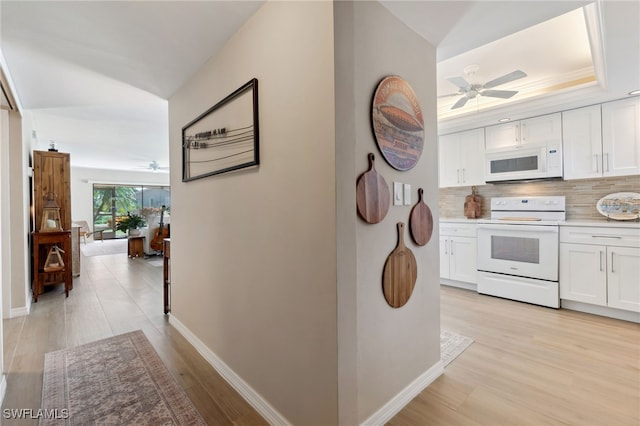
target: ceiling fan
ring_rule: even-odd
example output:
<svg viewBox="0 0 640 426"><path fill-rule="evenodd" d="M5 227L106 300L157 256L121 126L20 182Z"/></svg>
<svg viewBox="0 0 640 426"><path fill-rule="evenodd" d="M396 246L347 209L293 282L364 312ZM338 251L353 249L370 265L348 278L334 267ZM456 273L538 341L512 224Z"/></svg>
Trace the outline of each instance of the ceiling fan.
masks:
<svg viewBox="0 0 640 426"><path fill-rule="evenodd" d="M150 170L155 173L156 172L162 171L169 170L169 167L160 166L160 165L157 160L153 160L152 162L148 164L148 166L143 167L139 167L137 168L143 169Z"/></svg>
<svg viewBox="0 0 640 426"><path fill-rule="evenodd" d="M437 97L440 98L463 95L450 109L455 109L463 107L468 100L476 98L476 96L483 96L507 99L518 93L518 91L508 90L489 90L495 87L527 76L526 73L520 70L516 70L502 76L482 84L476 83L470 83L462 76L449 77L447 80L459 88L458 92L439 96ZM479 65L471 65L464 68L465 77L470 78L474 76L479 68Z"/></svg>

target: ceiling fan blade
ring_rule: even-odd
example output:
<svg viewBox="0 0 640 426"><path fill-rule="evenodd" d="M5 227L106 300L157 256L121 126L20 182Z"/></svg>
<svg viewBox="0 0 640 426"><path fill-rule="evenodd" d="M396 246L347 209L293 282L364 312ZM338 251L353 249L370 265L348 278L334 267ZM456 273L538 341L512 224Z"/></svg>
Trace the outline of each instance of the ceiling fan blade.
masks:
<svg viewBox="0 0 640 426"><path fill-rule="evenodd" d="M513 81L527 76L527 74L520 70L517 70L497 78L486 83L481 87L485 88L491 88Z"/></svg>
<svg viewBox="0 0 640 426"><path fill-rule="evenodd" d="M468 97L464 96L458 100L451 108L451 109L455 109L460 108L464 106L468 100Z"/></svg>
<svg viewBox="0 0 640 426"><path fill-rule="evenodd" d="M457 93L453 93L437 96L437 98L443 98L455 96L459 96L460 94L458 91Z"/></svg>
<svg viewBox="0 0 640 426"><path fill-rule="evenodd" d="M456 77L448 77L447 80L456 86L462 89L466 89L471 86L470 85L463 77L459 76L454 76Z"/></svg>
<svg viewBox="0 0 640 426"><path fill-rule="evenodd" d="M512 97L513 96L518 93L518 91L500 90L484 90L479 94L482 96L494 97L499 98L507 99Z"/></svg>

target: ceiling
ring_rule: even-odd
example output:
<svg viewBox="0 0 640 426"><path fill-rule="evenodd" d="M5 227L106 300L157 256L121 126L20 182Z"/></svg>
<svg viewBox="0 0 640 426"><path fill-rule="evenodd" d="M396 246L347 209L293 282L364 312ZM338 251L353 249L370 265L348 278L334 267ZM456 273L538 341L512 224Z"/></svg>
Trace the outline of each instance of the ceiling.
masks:
<svg viewBox="0 0 640 426"><path fill-rule="evenodd" d="M18 98L32 120L36 147L45 150L53 140L61 151L71 153L72 166L148 171L150 163L156 160L161 167L169 165L167 99L197 71L240 27L262 5L262 1L146 1L36 2L3 0L0 4L1 31L0 45ZM595 11L596 21L590 26L601 31L602 40L590 43L594 49L585 48L585 29L568 29L581 18L564 21L538 31L537 35L510 35L581 7L588 1L382 1L383 6L437 48L438 70L438 95L458 90L445 77L462 76L466 65L476 64L480 66L475 76L464 76L470 82L484 82L517 69L525 71L529 76L496 88L519 90L518 96L490 105L488 96L474 99L451 115L449 111L457 96L438 100L440 128L467 126L531 108L542 110L559 104L584 103L587 98L596 102L623 96L630 90L640 88L640 37L638 33L640 12L638 2L604 0ZM593 75L592 80L572 85L566 81L578 81L580 72ZM541 90L542 85L554 86L560 93ZM535 98L525 98L526 91L538 92Z"/></svg>

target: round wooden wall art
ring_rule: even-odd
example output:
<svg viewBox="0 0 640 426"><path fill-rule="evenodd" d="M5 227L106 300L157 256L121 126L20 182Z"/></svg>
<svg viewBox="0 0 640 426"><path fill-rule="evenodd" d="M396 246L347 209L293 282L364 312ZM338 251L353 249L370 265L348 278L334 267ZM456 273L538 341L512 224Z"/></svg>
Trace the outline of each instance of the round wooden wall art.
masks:
<svg viewBox="0 0 640 426"><path fill-rule="evenodd" d="M399 76L387 76L379 83L374 95L372 109L372 124L377 144L385 160L394 168L401 171L408 171L416 165L423 151L424 139L424 122L420 106L417 97L408 83Z"/></svg>

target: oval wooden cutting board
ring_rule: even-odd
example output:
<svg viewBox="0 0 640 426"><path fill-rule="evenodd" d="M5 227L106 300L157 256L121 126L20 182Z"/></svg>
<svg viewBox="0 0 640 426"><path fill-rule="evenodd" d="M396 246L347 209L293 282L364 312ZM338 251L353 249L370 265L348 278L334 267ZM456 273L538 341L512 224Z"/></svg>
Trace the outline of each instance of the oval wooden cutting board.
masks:
<svg viewBox="0 0 640 426"><path fill-rule="evenodd" d="M383 272L383 293L388 304L394 308L399 308L406 304L412 294L415 284L417 276L417 263L412 251L405 246L403 237L405 224L401 222L397 224L398 236L398 242L396 247L389 255L386 260Z"/></svg>
<svg viewBox="0 0 640 426"><path fill-rule="evenodd" d="M409 219L409 225L411 235L415 243L420 246L426 245L429 241L432 235L433 229L433 217L430 209L423 199L423 188L418 188L418 201L414 206L411 211Z"/></svg>
<svg viewBox="0 0 640 426"><path fill-rule="evenodd" d="M377 173L374 163L375 159L375 155L370 152L368 156L369 162L369 169L365 172L357 179L356 196L357 210L362 219L369 223L374 224L380 222L386 215L388 211L390 203L390 193L388 185L382 176Z"/></svg>

